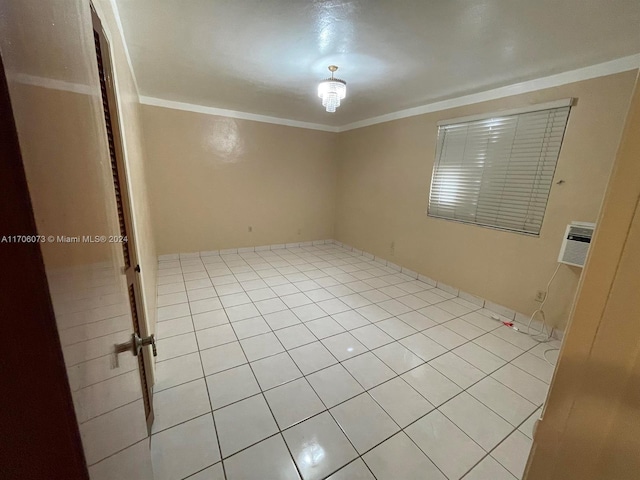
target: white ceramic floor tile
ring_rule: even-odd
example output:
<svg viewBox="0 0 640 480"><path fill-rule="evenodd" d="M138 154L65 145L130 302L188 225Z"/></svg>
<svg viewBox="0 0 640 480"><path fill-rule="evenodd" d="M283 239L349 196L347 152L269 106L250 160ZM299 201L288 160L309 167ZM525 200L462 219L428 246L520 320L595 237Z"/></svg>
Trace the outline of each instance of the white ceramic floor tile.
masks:
<svg viewBox="0 0 640 480"><path fill-rule="evenodd" d="M475 311L459 317L468 323L469 323L488 332L489 332L503 325L500 321L497 321L487 316L481 314L479 311Z"/></svg>
<svg viewBox="0 0 640 480"><path fill-rule="evenodd" d="M334 474L327 478L327 480L375 480L375 478L361 458L358 458L347 465Z"/></svg>
<svg viewBox="0 0 640 480"><path fill-rule="evenodd" d="M276 330L284 328L301 323L299 319L294 315L292 311L288 310L283 310L285 311L276 312L269 314L263 316L264 320L268 323L272 330Z"/></svg>
<svg viewBox="0 0 640 480"><path fill-rule="evenodd" d="M390 313L396 316L409 312L413 309L394 299L391 299L386 301L377 303L377 305Z"/></svg>
<svg viewBox="0 0 640 480"><path fill-rule="evenodd" d="M411 440L404 432L400 432L372 450L363 456L364 460L375 476L377 480L426 480L446 480L446 478L418 447Z"/></svg>
<svg viewBox="0 0 640 480"><path fill-rule="evenodd" d="M151 453L155 480L171 480L180 479L197 472L219 461L220 457L212 415L207 414L153 435L151 442Z"/></svg>
<svg viewBox="0 0 640 480"><path fill-rule="evenodd" d="M515 431L491 453L491 456L512 473L518 479L522 478L531 447L532 440L519 431Z"/></svg>
<svg viewBox="0 0 640 480"><path fill-rule="evenodd" d="M350 252L332 244L313 245L309 243L278 248L232 249L221 255L176 255L161 262L158 292L158 348L155 433L162 434L205 416L212 407L222 426L226 453L239 449L225 460L227 479L298 478L298 473L278 429L309 433L309 440L294 455L305 477L338 480L374 479L369 466L379 479L441 479L445 478L432 462L436 457L451 478L464 474L470 479L510 480L524 467L532 429L542 403L553 368L541 356L549 344L541 344L490 319L492 312L477 305L480 300L471 296L456 297L458 291L444 285L439 288L415 279L416 273L402 274L394 264L386 266L357 250ZM225 476L219 459L187 467L193 480L222 480ZM492 457L476 457L481 449L469 436L488 449L516 427L523 438L511 437L496 447L495 457L505 456L503 467ZM361 460L327 410L331 408L361 453L372 447ZM430 459L403 432L395 433L400 427L408 428L434 458ZM175 463L178 470L190 463L186 455ZM507 451L520 441L516 459Z"/></svg>
<svg viewBox="0 0 640 480"><path fill-rule="evenodd" d="M233 282L234 283L219 284L215 285L215 291L219 297L229 295L243 293L244 289L242 288L241 284Z"/></svg>
<svg viewBox="0 0 640 480"><path fill-rule="evenodd" d="M285 429L308 418L325 410L325 406L309 384L306 379L300 378L265 392L265 396L272 411L281 430Z"/></svg>
<svg viewBox="0 0 640 480"><path fill-rule="evenodd" d="M304 292L312 301L317 302L328 300L335 297L325 289L321 288L314 290Z"/></svg>
<svg viewBox="0 0 640 480"><path fill-rule="evenodd" d="M548 385L520 369L510 364L508 364L503 367L490 376L505 385L536 405L541 405L545 400L547 393Z"/></svg>
<svg viewBox="0 0 640 480"><path fill-rule="evenodd" d="M543 381L548 384L550 383L554 372L554 367L542 359L527 352L512 361L512 364Z"/></svg>
<svg viewBox="0 0 640 480"><path fill-rule="evenodd" d="M227 476L227 480L263 480L268 477L280 480L298 480L300 477L285 443L281 435L275 435L229 458L224 461Z"/></svg>
<svg viewBox="0 0 640 480"><path fill-rule="evenodd" d="M424 315L431 319L438 324L452 320L456 316L440 308L436 305L432 305L421 309L418 312ZM428 292L423 292L423 294L430 294L430 292L426 291Z"/></svg>
<svg viewBox="0 0 640 480"><path fill-rule="evenodd" d="M217 292L212 286L207 288L200 289L194 290L190 290L187 294L189 301L194 301L211 298L217 297Z"/></svg>
<svg viewBox="0 0 640 480"><path fill-rule="evenodd" d="M216 373L247 363L246 358L238 342L233 342L201 351L202 365L206 376Z"/></svg>
<svg viewBox="0 0 640 480"><path fill-rule="evenodd" d="M398 424L403 428L429 412L435 408L429 402L406 382L402 378L397 377L374 388L369 392L373 398L377 401L392 418Z"/></svg>
<svg viewBox="0 0 640 480"><path fill-rule="evenodd" d="M483 449L479 446L452 422L440 412L435 410L408 427L405 431L421 449L449 479L460 479L476 463L485 455Z"/></svg>
<svg viewBox="0 0 640 480"><path fill-rule="evenodd" d="M262 300L255 303L255 306L260 312L263 316L264 315L289 309L288 308L287 305L278 298L272 298L270 299Z"/></svg>
<svg viewBox="0 0 640 480"><path fill-rule="evenodd" d="M220 302L225 308L230 307L236 306L244 304L251 303L251 300L247 294L243 292L239 293L235 293L227 295L223 295L219 297Z"/></svg>
<svg viewBox="0 0 640 480"><path fill-rule="evenodd" d="M163 284L158 284L158 296L172 293L183 292L187 291L184 285L184 282L181 281L177 283L172 283L161 285Z"/></svg>
<svg viewBox="0 0 640 480"><path fill-rule="evenodd" d="M506 326L502 326L492 331L491 334L496 336L524 350L527 350L534 347L538 344L537 342L527 335L514 330Z"/></svg>
<svg viewBox="0 0 640 480"><path fill-rule="evenodd" d="M156 382L154 386L154 391L156 392L203 377L203 368L200 359L200 355L196 352L161 362L156 364L156 370L155 374Z"/></svg>
<svg viewBox="0 0 640 480"><path fill-rule="evenodd" d="M173 358L190 353L197 352L198 348L198 345L196 341L196 336L194 332L190 332L188 333L171 337L164 340L157 340L157 346L158 356L155 361L159 362Z"/></svg>
<svg viewBox="0 0 640 480"><path fill-rule="evenodd" d="M453 350L454 353L482 371L486 374L490 374L502 366L506 363L504 360L472 342L469 342Z"/></svg>
<svg viewBox="0 0 640 480"><path fill-rule="evenodd" d="M362 307L371 304L371 302L361 295L357 293L352 293L354 294L347 295L340 298L343 302L353 309Z"/></svg>
<svg viewBox="0 0 640 480"><path fill-rule="evenodd" d="M288 308L293 308L298 307L304 305L310 304L313 302L303 293L294 293L294 294L282 296L280 298Z"/></svg>
<svg viewBox="0 0 640 480"><path fill-rule="evenodd" d="M256 394L260 392L260 388L249 365L244 364L240 366L211 375L206 377L207 384L211 402L213 409L217 409Z"/></svg>
<svg viewBox="0 0 640 480"><path fill-rule="evenodd" d="M363 387L366 391L371 388L396 376L394 372L371 352L367 352L347 360L341 363Z"/></svg>
<svg viewBox="0 0 640 480"><path fill-rule="evenodd" d="M293 326L281 329L274 332L284 347L284 348L288 350L311 343L317 340L317 339L306 326L302 324L298 324Z"/></svg>
<svg viewBox="0 0 640 480"><path fill-rule="evenodd" d="M172 293L162 295L157 295L157 306L159 307L168 306L188 302L187 294L183 291Z"/></svg>
<svg viewBox="0 0 640 480"><path fill-rule="evenodd" d="M321 339L344 332L345 331L343 327L330 317L325 317L307 322L305 324L312 332L317 338Z"/></svg>
<svg viewBox="0 0 640 480"><path fill-rule="evenodd" d="M255 317L260 316L260 314L256 307L251 303L249 303L225 308L225 311L230 321L233 322Z"/></svg>
<svg viewBox="0 0 640 480"><path fill-rule="evenodd" d="M447 352L445 348L433 340L420 333L415 334L400 340L400 343L406 347L423 360L428 361Z"/></svg>
<svg viewBox="0 0 640 480"><path fill-rule="evenodd" d="M329 413L325 412L295 426L285 431L283 435L287 444L302 475L305 480L319 480L336 471L357 457L357 453L347 439Z"/></svg>
<svg viewBox="0 0 640 480"><path fill-rule="evenodd" d="M284 352L284 349L274 333L268 333L241 340L240 342L247 358L251 362L279 353Z"/></svg>
<svg viewBox="0 0 640 480"><path fill-rule="evenodd" d="M196 331L196 336L200 350L204 350L210 348L236 341L237 339L234 330L230 324L222 325L206 329Z"/></svg>
<svg viewBox="0 0 640 480"><path fill-rule="evenodd" d="M154 421L152 429L153 433L155 433L204 414L211 411L211 407L207 391L207 387L203 378L155 393L153 398L154 414Z"/></svg>
<svg viewBox="0 0 640 480"><path fill-rule="evenodd" d="M156 334L159 339L166 339L194 331L193 323L191 317L187 316L188 317L181 317L163 321L156 324Z"/></svg>
<svg viewBox="0 0 640 480"><path fill-rule="evenodd" d="M401 374L425 362L397 341L374 350L373 353L398 374Z"/></svg>
<svg viewBox="0 0 640 480"><path fill-rule="evenodd" d="M89 477L93 480L127 480L133 478L137 480L154 480L153 467L149 451L149 443L147 438L89 467Z"/></svg>
<svg viewBox="0 0 640 480"><path fill-rule="evenodd" d="M393 317L390 313L376 305L370 305L356 309L356 311L366 318L372 322L377 322Z"/></svg>
<svg viewBox="0 0 640 480"><path fill-rule="evenodd" d="M330 316L339 323L344 329L349 330L365 326L371 324L368 320L354 310L351 310L344 312Z"/></svg>
<svg viewBox="0 0 640 480"><path fill-rule="evenodd" d="M485 330L483 330L459 318L454 318L454 319L444 323L442 325L467 339L468 340L472 340L476 338L485 334Z"/></svg>
<svg viewBox="0 0 640 480"><path fill-rule="evenodd" d="M315 342L310 344L290 350L289 353L302 372L306 375L337 363L337 361L321 342Z"/></svg>
<svg viewBox="0 0 640 480"><path fill-rule="evenodd" d="M333 416L359 453L362 454L393 435L401 429L392 419L372 398L368 393L364 393L335 407L330 411Z"/></svg>
<svg viewBox="0 0 640 480"><path fill-rule="evenodd" d="M326 406L330 408L346 400L355 396L364 391L358 383L342 365L338 364L324 369L307 376L307 379Z"/></svg>
<svg viewBox="0 0 640 480"><path fill-rule="evenodd" d="M314 304L309 304L305 305L299 306L292 309L293 314L303 322L307 322L313 320L327 316L326 312L324 312L321 308Z"/></svg>
<svg viewBox="0 0 640 480"><path fill-rule="evenodd" d="M189 316L191 313L188 303L180 303L182 304L170 305L172 306L159 307L157 310L157 316L158 322L180 317Z"/></svg>
<svg viewBox="0 0 640 480"><path fill-rule="evenodd" d="M302 374L291 358L287 353L280 353L251 363L251 366L262 389L265 390L275 387L289 381L293 380L302 376Z"/></svg>
<svg viewBox="0 0 640 480"><path fill-rule="evenodd" d="M267 287L253 290L247 292L247 294L251 299L254 303L263 300L271 299L277 297L277 295L271 288Z"/></svg>
<svg viewBox="0 0 640 480"><path fill-rule="evenodd" d="M221 301L217 297L198 300L192 301L189 303L192 314L203 313L209 311L221 309L222 307Z"/></svg>
<svg viewBox="0 0 640 480"><path fill-rule="evenodd" d="M448 350L455 348L467 342L468 340L442 325L437 325L421 332L444 347Z"/></svg>
<svg viewBox="0 0 640 480"><path fill-rule="evenodd" d="M376 326L392 337L397 340L417 333L415 329L397 318L391 318L384 320L380 321L375 324Z"/></svg>
<svg viewBox="0 0 640 480"><path fill-rule="evenodd" d="M478 444L488 452L507 436L514 427L490 409L467 393L463 392L438 408L443 413Z"/></svg>
<svg viewBox="0 0 640 480"><path fill-rule="evenodd" d="M224 471L222 465L222 461L216 464L201 471L194 475L188 477L188 480L225 480Z"/></svg>
<svg viewBox="0 0 640 480"><path fill-rule="evenodd" d="M480 380L486 375L483 372L451 352L449 352L429 362L429 364L464 389L465 389Z"/></svg>
<svg viewBox="0 0 640 480"><path fill-rule="evenodd" d="M525 351L518 347L490 333L477 338L472 341L490 352L506 361L510 361L523 353Z"/></svg>
<svg viewBox="0 0 640 480"><path fill-rule="evenodd" d="M271 332L270 326L266 323L262 317L255 317L244 320L233 322L232 327L238 339L242 339L266 333Z"/></svg>
<svg viewBox="0 0 640 480"><path fill-rule="evenodd" d="M542 412L541 408L537 410L522 423L518 429L522 433L531 439L533 438L533 431L536 421L541 418Z"/></svg>
<svg viewBox="0 0 640 480"><path fill-rule="evenodd" d="M338 299L334 298L334 299L325 300L317 303L318 306L328 314L332 315L346 311L351 309L350 307Z"/></svg>
<svg viewBox="0 0 640 480"><path fill-rule="evenodd" d="M404 314L399 315L398 318L412 327L418 331L423 331L429 328L433 327L437 325L434 321L416 311L412 311Z"/></svg>
<svg viewBox="0 0 640 480"><path fill-rule="evenodd" d="M363 345L369 349L374 349L392 342L395 340L375 325L369 325L352 330L350 333L360 341Z"/></svg>
<svg viewBox="0 0 640 480"><path fill-rule="evenodd" d="M517 480L514 476L494 459L490 456L487 456L464 477L464 480Z"/></svg>
<svg viewBox="0 0 640 480"><path fill-rule="evenodd" d="M425 364L413 369L401 376L406 381L436 407L442 404L463 390L460 387L429 365Z"/></svg>
<svg viewBox="0 0 640 480"><path fill-rule="evenodd" d="M345 332L340 334L323 339L322 342L325 346L339 361L343 361L367 351L366 347L362 345L359 341L348 332Z"/></svg>
<svg viewBox="0 0 640 480"><path fill-rule="evenodd" d="M278 431L277 426L266 402L262 395L256 395L213 412L223 457L225 458L239 451L272 435Z"/></svg>
<svg viewBox="0 0 640 480"><path fill-rule="evenodd" d="M468 390L468 393L490 408L514 426L517 426L536 410L536 406L510 389L491 377L486 377Z"/></svg>
<svg viewBox="0 0 640 480"><path fill-rule="evenodd" d="M230 322L224 310L216 310L212 311L193 315L192 317L194 326L196 330L199 330L207 328L211 328L215 326L223 325Z"/></svg>

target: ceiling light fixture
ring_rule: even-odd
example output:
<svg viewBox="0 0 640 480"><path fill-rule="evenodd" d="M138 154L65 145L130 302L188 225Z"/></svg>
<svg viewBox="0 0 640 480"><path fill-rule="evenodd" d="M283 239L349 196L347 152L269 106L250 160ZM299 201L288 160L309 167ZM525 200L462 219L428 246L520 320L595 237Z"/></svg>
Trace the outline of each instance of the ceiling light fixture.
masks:
<svg viewBox="0 0 640 480"><path fill-rule="evenodd" d="M336 108L340 106L340 101L346 97L346 82L340 79L334 78L334 73L339 68L333 64L328 67L331 73L331 77L320 82L318 89L318 95L322 100L322 104L326 109L327 112L335 112Z"/></svg>

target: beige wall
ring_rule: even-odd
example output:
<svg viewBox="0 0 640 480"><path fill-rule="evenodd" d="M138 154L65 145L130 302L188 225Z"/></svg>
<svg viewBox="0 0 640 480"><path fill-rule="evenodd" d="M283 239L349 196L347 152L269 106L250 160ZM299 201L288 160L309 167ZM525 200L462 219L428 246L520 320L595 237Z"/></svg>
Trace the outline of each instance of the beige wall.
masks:
<svg viewBox="0 0 640 480"><path fill-rule="evenodd" d="M572 478L587 480L637 480L640 469L640 312L640 162L640 84L636 84L636 91L599 221L599 226L580 287L541 422L537 429L526 475L527 480L556 480Z"/></svg>
<svg viewBox="0 0 640 480"><path fill-rule="evenodd" d="M337 146L338 164L338 182L335 236L338 240L468 292L523 313L532 312L538 305L534 300L537 290L543 290L554 270L564 231L568 222L596 220L620 137L636 73L626 72L530 93L375 125L339 134ZM426 217L431 172L433 167L437 130L436 121L481 113L487 113L569 97L577 97L577 105L572 109L554 180L565 180L562 185L553 185L540 238ZM556 277L545 309L552 325L564 328L581 269L564 265ZM396 252L391 252L392 241Z"/></svg>
<svg viewBox="0 0 640 480"><path fill-rule="evenodd" d="M158 254L200 251L305 241L332 238L336 191L335 134L319 131L257 122L145 105L142 109L152 215Z"/></svg>

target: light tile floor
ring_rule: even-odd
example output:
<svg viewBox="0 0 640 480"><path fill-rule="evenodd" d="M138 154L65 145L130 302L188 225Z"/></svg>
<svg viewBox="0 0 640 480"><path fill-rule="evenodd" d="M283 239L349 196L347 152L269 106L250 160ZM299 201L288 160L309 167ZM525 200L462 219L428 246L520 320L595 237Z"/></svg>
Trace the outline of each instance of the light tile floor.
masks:
<svg viewBox="0 0 640 480"><path fill-rule="evenodd" d="M151 445L156 479L280 480L285 479L440 479L493 480L521 478L530 447L532 426L544 399L553 372L537 342L490 319L491 312L345 249L327 245L210 256L182 255L160 261L158 296L158 357L155 392L155 420Z"/></svg>

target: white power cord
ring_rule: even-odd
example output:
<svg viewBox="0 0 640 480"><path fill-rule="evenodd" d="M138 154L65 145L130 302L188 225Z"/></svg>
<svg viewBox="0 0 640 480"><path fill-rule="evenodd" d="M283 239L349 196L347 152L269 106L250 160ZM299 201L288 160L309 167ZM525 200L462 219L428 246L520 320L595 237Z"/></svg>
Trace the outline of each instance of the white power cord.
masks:
<svg viewBox="0 0 640 480"><path fill-rule="evenodd" d="M545 333L546 319L543 309L548 297L550 287L558 272L561 265L559 262L556 268L548 283L544 292L544 298L539 307L532 314L527 324L526 331L521 330L515 326L511 326L512 329L528 336L539 343L545 343L550 341L553 329L547 332L549 333ZM541 315L542 321L542 325L540 331L531 334L531 325L537 313ZM548 349L543 352L543 357L546 362L553 366L556 365L548 360L546 354L551 351L558 350L560 349L554 347ZM498 321L502 321L498 316L492 316L491 318ZM545 336L540 340L539 336Z"/></svg>
<svg viewBox="0 0 640 480"><path fill-rule="evenodd" d="M543 309L548 297L550 287L558 272L561 265L559 262L552 276L547 284L546 288L544 292L544 298L539 308L534 311L531 316L527 325L527 331L521 333L525 333L530 336L534 338L544 334L546 323L546 318ZM530 333L531 324L534 318L538 312L542 318L542 326L540 331L534 334ZM545 340L543 341L548 341L551 337L551 331L549 331Z"/></svg>

